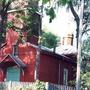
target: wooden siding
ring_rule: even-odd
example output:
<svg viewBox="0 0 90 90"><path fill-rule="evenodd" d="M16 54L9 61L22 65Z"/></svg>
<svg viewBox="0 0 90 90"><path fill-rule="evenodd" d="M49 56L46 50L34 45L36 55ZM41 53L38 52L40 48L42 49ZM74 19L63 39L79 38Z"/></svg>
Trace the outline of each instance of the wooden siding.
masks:
<svg viewBox="0 0 90 90"><path fill-rule="evenodd" d="M42 81L49 82L57 84L59 84L63 85L64 84L63 81L64 72L63 74L65 67L68 71L68 83L69 85L69 81L75 80L75 76L74 76L76 73L74 70L76 66L76 65L77 64L73 63L68 62L70 61L64 60L66 58L57 58L54 56L50 55L46 53L41 53L40 69L39 72L39 79Z"/></svg>
<svg viewBox="0 0 90 90"><path fill-rule="evenodd" d="M47 81L49 82L56 83L58 82L58 68L59 70L58 60L54 60L56 59L48 55L42 54L41 55L40 67L39 74L39 79L42 81L48 82Z"/></svg>
<svg viewBox="0 0 90 90"><path fill-rule="evenodd" d="M30 43L27 43L23 45L21 43L19 46L19 53L18 57L26 64L26 68L21 71L20 77L20 81L23 81L30 82L34 81L34 77L35 67L36 53L36 48L33 48L33 47L28 44ZM0 71L0 81L3 81L6 75L5 73L6 73L7 66L8 67L15 65L14 61L12 60L10 59L12 58L6 58L6 60L4 60L4 63L3 68L6 68L4 69L6 70L2 69L4 70ZM3 50L7 56L7 54L12 54L11 50L12 52L11 48L12 49L13 45L10 49L10 47L6 46L6 48L5 46ZM2 57L1 61L3 59ZM7 50L9 51L4 51Z"/></svg>
<svg viewBox="0 0 90 90"><path fill-rule="evenodd" d="M68 76L68 81L73 80L75 77L72 76L76 74L75 73L72 68L72 67L74 68L76 67L76 63L70 58L63 55L59 55L52 52L46 51L41 50L40 57L40 64L38 72L39 70L39 77L38 79L42 81L49 82L57 84L63 84L63 74L64 68L68 69L69 77ZM26 68L22 69L20 75L20 81L25 82L32 82L34 81L35 71L36 59L36 55L37 49L30 44L31 43L26 42L25 44L19 43L18 48L18 56L22 61L23 62L26 64ZM10 36L7 37L7 43L8 41L7 45L4 46L0 51L0 63L1 61L4 57L4 56L8 54L12 54L13 50L12 51L13 45L13 43L14 45L18 36L16 32L12 30L9 30L7 35L9 35L10 33ZM9 59L11 58L6 58L2 69L1 65L0 68L3 70L0 70L0 81L4 81L4 80L6 77L6 73L7 67L11 67L15 65L18 65L12 60ZM12 33L13 33L12 36L11 33ZM17 37L17 38L16 38L16 35Z"/></svg>

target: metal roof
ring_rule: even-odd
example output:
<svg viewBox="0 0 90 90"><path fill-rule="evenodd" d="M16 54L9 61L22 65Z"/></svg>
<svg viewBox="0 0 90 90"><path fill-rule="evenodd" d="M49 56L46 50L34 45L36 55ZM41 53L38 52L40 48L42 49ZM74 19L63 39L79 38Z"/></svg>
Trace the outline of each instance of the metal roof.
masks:
<svg viewBox="0 0 90 90"><path fill-rule="evenodd" d="M66 55L71 54L77 55L77 51L76 47L69 45L62 45L57 47L56 46L56 50L55 53L60 54Z"/></svg>
<svg viewBox="0 0 90 90"><path fill-rule="evenodd" d="M55 53L61 55L65 55L72 54L77 55L77 51L76 47L69 45L62 45L55 48ZM53 52L53 47L52 49L42 46L41 45L41 49L44 50Z"/></svg>

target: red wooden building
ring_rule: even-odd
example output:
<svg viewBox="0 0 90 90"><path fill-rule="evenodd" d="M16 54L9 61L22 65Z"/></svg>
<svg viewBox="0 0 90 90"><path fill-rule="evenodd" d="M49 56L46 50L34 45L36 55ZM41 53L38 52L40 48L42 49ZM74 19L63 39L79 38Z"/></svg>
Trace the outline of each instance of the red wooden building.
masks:
<svg viewBox="0 0 90 90"><path fill-rule="evenodd" d="M36 69L37 53L38 47L35 45L28 42L24 43L25 44L20 43L17 45L16 43L18 36L17 32L16 32L12 30L8 30L6 38L7 38L6 41L7 41L6 44L4 44L0 50L0 81L14 81L29 82L33 82L36 78L37 75L35 74L38 74L38 79L42 81L55 83L58 84L65 84L67 85L69 81L74 80L75 78L75 71L76 65L75 58L70 55L66 56L57 54L49 50L44 49L42 48L40 52L40 64L37 65L39 65L38 70ZM8 35L8 39L7 37Z"/></svg>
<svg viewBox="0 0 90 90"><path fill-rule="evenodd" d="M75 79L76 74L75 76L76 71L75 73L76 64L74 60L73 62L74 58L70 58L73 56L71 55L69 55L69 57L61 55L55 54L55 53L44 50L42 50L41 53L40 67L39 74L39 79L42 81L46 81L59 84L64 85L62 84L67 85L68 85L70 81L76 80Z"/></svg>

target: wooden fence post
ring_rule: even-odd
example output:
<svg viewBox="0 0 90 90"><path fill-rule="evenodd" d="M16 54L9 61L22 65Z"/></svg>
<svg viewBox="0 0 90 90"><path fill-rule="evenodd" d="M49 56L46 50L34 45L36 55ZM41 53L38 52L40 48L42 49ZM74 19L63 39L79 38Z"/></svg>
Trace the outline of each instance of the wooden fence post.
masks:
<svg viewBox="0 0 90 90"><path fill-rule="evenodd" d="M49 82L46 82L45 86L46 90L49 90Z"/></svg>
<svg viewBox="0 0 90 90"><path fill-rule="evenodd" d="M10 81L9 80L8 89L9 90L11 90L11 86L12 82Z"/></svg>

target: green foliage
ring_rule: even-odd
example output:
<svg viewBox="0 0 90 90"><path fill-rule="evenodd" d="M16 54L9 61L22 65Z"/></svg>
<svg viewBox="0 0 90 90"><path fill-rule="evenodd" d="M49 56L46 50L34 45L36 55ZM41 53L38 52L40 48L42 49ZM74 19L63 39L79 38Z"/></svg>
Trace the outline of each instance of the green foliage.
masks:
<svg viewBox="0 0 90 90"><path fill-rule="evenodd" d="M31 82L27 83L22 84L24 83L22 83L16 82L15 86L12 81L12 86L9 88L12 90L46 90L45 85L45 83L38 80L37 80L33 83L29 83ZM1 85L0 88L3 88Z"/></svg>
<svg viewBox="0 0 90 90"><path fill-rule="evenodd" d="M0 31L1 29L0 34L0 47L1 45L1 44L5 42L6 30L6 25L7 17L7 13L9 6L11 2L11 0L0 0L0 9L1 7L0 12L1 19L0 22Z"/></svg>
<svg viewBox="0 0 90 90"><path fill-rule="evenodd" d="M25 23L28 36L35 35L37 36L38 34L38 29L39 25L38 25L40 22L39 17L40 15L36 12L38 12L38 8L34 7L30 7L32 8L28 8L27 11L27 16L25 17L26 16L21 17L24 21Z"/></svg>
<svg viewBox="0 0 90 90"><path fill-rule="evenodd" d="M90 51L90 37L87 38L87 39L83 41L83 43L82 52L86 52L89 53Z"/></svg>
<svg viewBox="0 0 90 90"><path fill-rule="evenodd" d="M1 5L4 1L6 5L7 3L12 1L10 0L0 0L0 3Z"/></svg>
<svg viewBox="0 0 90 90"><path fill-rule="evenodd" d="M80 54L82 54L82 58L81 69L82 69L81 74L81 85L82 87L80 88L89 87L90 87L90 37L89 37L83 41L82 49L82 53Z"/></svg>
<svg viewBox="0 0 90 90"><path fill-rule="evenodd" d="M60 5L64 6L71 0L58 0L57 4L58 3Z"/></svg>
<svg viewBox="0 0 90 90"><path fill-rule="evenodd" d="M46 14L50 17L49 20L50 24L52 21L56 16L55 12L53 7L50 8L46 8L45 11L46 9Z"/></svg>
<svg viewBox="0 0 90 90"><path fill-rule="evenodd" d="M13 23L14 22L7 22L6 29L7 27L6 31L8 28L12 28L14 26Z"/></svg>
<svg viewBox="0 0 90 90"><path fill-rule="evenodd" d="M44 4L45 4L51 0L42 0Z"/></svg>
<svg viewBox="0 0 90 90"><path fill-rule="evenodd" d="M90 72L82 72L81 75L81 83L82 87L80 88L90 87Z"/></svg>
<svg viewBox="0 0 90 90"><path fill-rule="evenodd" d="M36 90L46 90L45 87L45 83L43 82L41 82L37 80L35 84L35 86Z"/></svg>
<svg viewBox="0 0 90 90"><path fill-rule="evenodd" d="M72 80L67 83L71 86L75 86L75 80L72 81Z"/></svg>
<svg viewBox="0 0 90 90"><path fill-rule="evenodd" d="M54 48L54 45L55 47L58 41L59 41L59 37L56 36L50 32L45 33L45 31L42 36L42 45L49 48Z"/></svg>
<svg viewBox="0 0 90 90"><path fill-rule="evenodd" d="M28 8L29 14L32 14L38 12L38 8L34 7L30 7L32 8Z"/></svg>

